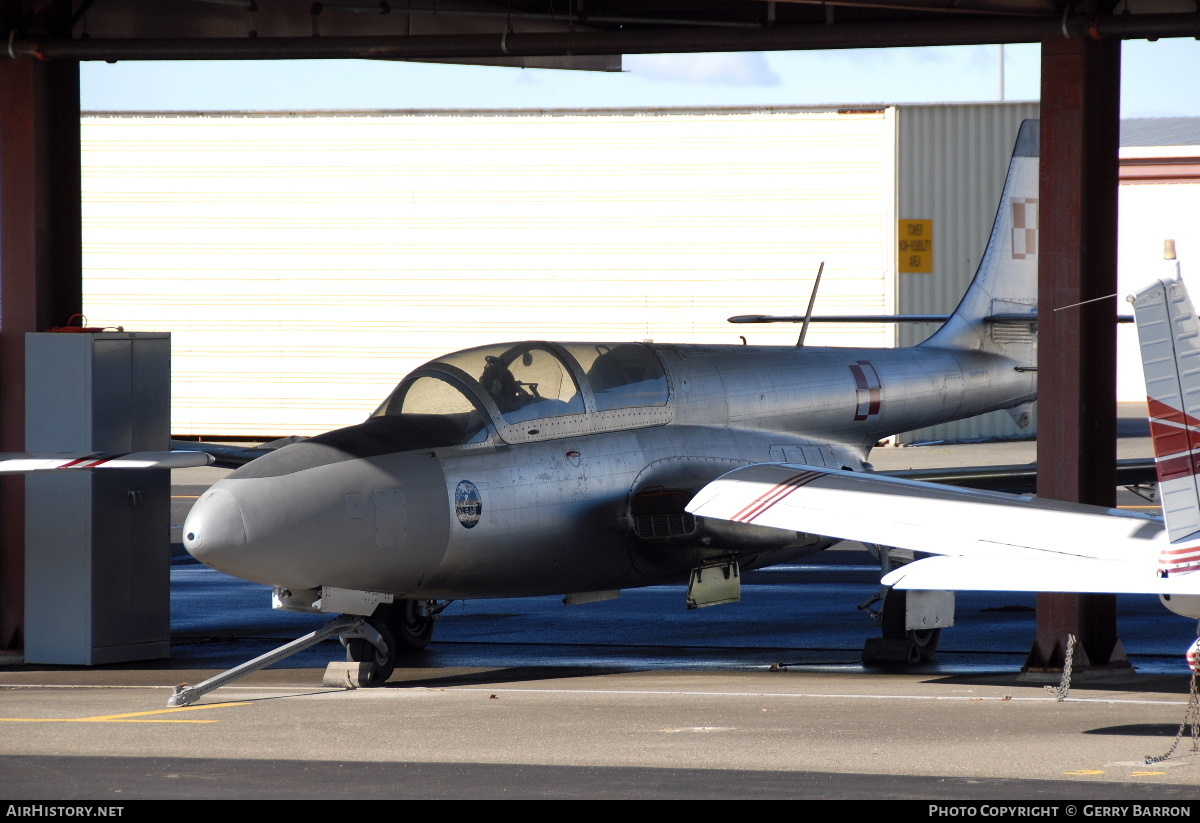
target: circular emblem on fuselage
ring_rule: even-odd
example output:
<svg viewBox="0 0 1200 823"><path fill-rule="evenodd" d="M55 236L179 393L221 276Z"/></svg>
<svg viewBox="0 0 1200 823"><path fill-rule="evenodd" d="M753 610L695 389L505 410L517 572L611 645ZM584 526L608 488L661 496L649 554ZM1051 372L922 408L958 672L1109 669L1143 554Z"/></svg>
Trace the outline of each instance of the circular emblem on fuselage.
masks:
<svg viewBox="0 0 1200 823"><path fill-rule="evenodd" d="M470 529L477 525L480 519L482 510L482 504L480 492L474 483L464 480L457 485L454 496L455 512L460 523L466 528Z"/></svg>

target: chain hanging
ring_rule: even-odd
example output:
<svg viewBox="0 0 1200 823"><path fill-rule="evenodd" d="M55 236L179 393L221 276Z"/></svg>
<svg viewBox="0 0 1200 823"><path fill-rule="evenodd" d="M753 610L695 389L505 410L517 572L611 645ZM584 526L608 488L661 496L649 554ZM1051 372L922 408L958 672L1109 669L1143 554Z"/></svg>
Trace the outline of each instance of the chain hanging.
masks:
<svg viewBox="0 0 1200 823"><path fill-rule="evenodd" d="M1064 663L1062 679L1057 687L1045 686L1045 689L1056 697L1056 702L1063 702L1067 698L1070 688L1070 683L1073 669L1074 653L1076 642L1076 638L1072 633L1068 637L1068 644Z"/></svg>
<svg viewBox="0 0 1200 823"><path fill-rule="evenodd" d="M1190 692L1190 697L1185 716L1179 727L1173 743L1170 748L1165 754L1155 757L1146 756L1144 762L1147 766L1164 761L1170 758L1179 744L1184 732L1185 727L1190 723L1192 728L1192 752L1200 751L1200 693L1198 693L1198 672L1193 671L1191 679Z"/></svg>

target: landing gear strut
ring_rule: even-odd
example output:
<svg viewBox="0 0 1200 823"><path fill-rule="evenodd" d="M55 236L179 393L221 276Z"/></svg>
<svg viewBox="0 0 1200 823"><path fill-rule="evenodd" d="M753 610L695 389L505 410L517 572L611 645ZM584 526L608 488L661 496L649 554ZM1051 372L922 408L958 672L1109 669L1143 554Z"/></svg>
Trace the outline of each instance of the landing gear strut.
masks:
<svg viewBox="0 0 1200 823"><path fill-rule="evenodd" d="M913 591L882 587L870 599L858 607L872 615L882 630L882 638L869 638L863 649L863 663L913 665L931 660L938 646L942 628L954 625L954 593L947 591ZM920 558L917 553L878 545L864 544L878 558L883 576L895 569ZM873 607L883 601L880 608Z"/></svg>
<svg viewBox="0 0 1200 823"><path fill-rule="evenodd" d="M924 662L932 657L939 643L941 632L941 628L923 629L905 629L908 590L892 589L887 594L884 600L880 622L883 638L891 640L907 640L911 642L910 655L910 662Z"/></svg>

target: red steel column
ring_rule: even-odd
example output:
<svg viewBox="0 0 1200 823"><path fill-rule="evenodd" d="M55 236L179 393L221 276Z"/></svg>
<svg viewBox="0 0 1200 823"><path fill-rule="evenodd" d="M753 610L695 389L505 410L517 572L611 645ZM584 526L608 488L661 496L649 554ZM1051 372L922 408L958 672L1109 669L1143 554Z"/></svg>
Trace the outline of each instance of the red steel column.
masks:
<svg viewBox="0 0 1200 823"><path fill-rule="evenodd" d="M24 333L66 324L70 316L81 311L81 217L79 68L77 63L40 63L29 59L0 59L0 451L25 450ZM0 649L20 648L24 613L24 483L20 476L0 480Z"/></svg>
<svg viewBox="0 0 1200 823"><path fill-rule="evenodd" d="M1040 214L1038 492L1041 497L1108 506L1116 505L1115 297L1076 307L1078 303L1116 293L1116 269L1119 124L1120 40L1051 39L1042 43ZM1129 667L1116 635L1116 595L1039 594L1037 637L1024 671L1062 670L1070 633L1078 638L1075 667Z"/></svg>

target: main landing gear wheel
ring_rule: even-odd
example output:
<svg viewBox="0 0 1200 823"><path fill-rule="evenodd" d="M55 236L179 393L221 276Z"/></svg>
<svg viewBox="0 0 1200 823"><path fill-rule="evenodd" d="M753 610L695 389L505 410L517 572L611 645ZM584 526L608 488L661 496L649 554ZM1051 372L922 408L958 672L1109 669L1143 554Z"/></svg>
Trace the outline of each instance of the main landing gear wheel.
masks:
<svg viewBox="0 0 1200 823"><path fill-rule="evenodd" d="M940 640L941 628L910 630L905 628L906 616L907 590L890 589L886 595L882 609L881 626L884 639L909 639L912 645L909 663L925 662L932 658Z"/></svg>
<svg viewBox="0 0 1200 823"><path fill-rule="evenodd" d="M346 658L348 662L374 663L375 667L365 685L370 686L379 686L386 682L394 671L397 655L397 645L391 631L385 621L374 618L365 621L379 633L386 648L386 652L382 652L368 640L360 638L346 640Z"/></svg>
<svg viewBox="0 0 1200 823"><path fill-rule="evenodd" d="M433 609L434 601L401 600L390 604L385 604L377 607L375 617L387 622L399 651L417 651L425 648L431 640L434 629L435 618Z"/></svg>

